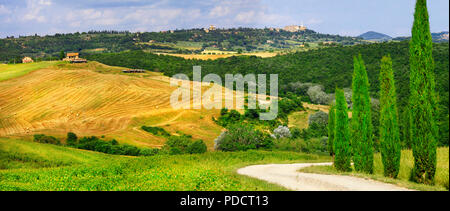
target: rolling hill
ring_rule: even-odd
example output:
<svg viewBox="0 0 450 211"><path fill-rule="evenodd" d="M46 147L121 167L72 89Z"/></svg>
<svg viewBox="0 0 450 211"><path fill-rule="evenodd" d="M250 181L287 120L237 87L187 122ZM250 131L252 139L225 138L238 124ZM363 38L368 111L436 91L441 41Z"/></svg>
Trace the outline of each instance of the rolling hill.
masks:
<svg viewBox="0 0 450 211"><path fill-rule="evenodd" d="M435 33L431 33L433 41L433 42L438 43L442 43L449 42L449 34L448 30L447 32L443 31L445 32ZM393 40L397 41L401 41L408 40L412 37L406 36L401 36L403 37L399 37L393 38Z"/></svg>
<svg viewBox="0 0 450 211"><path fill-rule="evenodd" d="M31 36L9 37L0 40L0 62L11 62L11 60L17 60L24 56L29 56L35 58L58 58L60 51L71 52L80 52L83 56L89 54L105 52L120 52L128 50L143 50L157 53L188 54L201 54L207 52L235 52L239 51L250 52L256 52L296 48L307 43L315 43L331 41L345 45L351 45L362 42L358 38L335 35L323 34L308 30L293 32L270 28L261 29L253 28L233 28L229 29L218 29L210 31L206 31L203 29L191 29L155 32L133 33L126 31L92 31L79 33L59 34L43 36Z"/></svg>
<svg viewBox="0 0 450 211"><path fill-rule="evenodd" d="M376 41L388 41L392 39L392 37L388 36L388 35L372 31L368 31L370 32L367 32L358 36L360 38L365 39L363 40Z"/></svg>
<svg viewBox="0 0 450 211"><path fill-rule="evenodd" d="M104 136L108 139L114 138L120 141L140 146L155 147L161 147L166 140L161 137L155 136L140 129L142 125L163 127L172 134L188 134L197 139L203 139L211 149L214 140L223 130L211 120L220 113L216 110L175 110L171 108L169 98L175 87L170 87L169 78L157 73L151 72L139 75L125 75L121 73L122 68L106 66L96 62L91 62L87 64L73 64L60 63L31 72L25 75L0 82L0 136L7 136L28 137L37 133L51 134L60 137L71 131L81 136ZM0 70L0 76L7 72ZM11 69L15 65L7 65ZM36 64L26 64L31 67ZM24 67L24 64L16 67Z"/></svg>

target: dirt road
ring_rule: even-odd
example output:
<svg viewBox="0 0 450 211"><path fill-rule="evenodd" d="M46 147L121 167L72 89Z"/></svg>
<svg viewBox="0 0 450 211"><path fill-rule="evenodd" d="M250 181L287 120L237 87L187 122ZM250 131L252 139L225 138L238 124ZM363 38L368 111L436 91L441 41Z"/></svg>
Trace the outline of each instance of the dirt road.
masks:
<svg viewBox="0 0 450 211"><path fill-rule="evenodd" d="M306 163L302 164L281 164L259 165L251 166L239 169L237 174L245 175L272 183L280 185L291 190L300 191L408 191L408 189L399 187L394 185L356 177L335 175L327 175L304 173L298 172L298 170L315 165L331 165L331 163Z"/></svg>

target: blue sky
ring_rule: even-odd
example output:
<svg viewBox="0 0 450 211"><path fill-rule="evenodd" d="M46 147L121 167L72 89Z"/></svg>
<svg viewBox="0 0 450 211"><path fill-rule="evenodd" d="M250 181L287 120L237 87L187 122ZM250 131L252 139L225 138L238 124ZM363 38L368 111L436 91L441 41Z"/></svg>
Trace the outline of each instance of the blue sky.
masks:
<svg viewBox="0 0 450 211"><path fill-rule="evenodd" d="M0 0L0 37L23 35L32 35L36 33L40 35L95 30L159 31L164 30L187 28L202 28L213 24L220 28L241 27L280 27L293 24L304 25L318 32L325 33L355 36L371 30L394 36L409 36L412 24L415 0L409 0L267 0L104 0ZM449 31L449 0L428 0L428 7L430 15L431 29L434 32Z"/></svg>

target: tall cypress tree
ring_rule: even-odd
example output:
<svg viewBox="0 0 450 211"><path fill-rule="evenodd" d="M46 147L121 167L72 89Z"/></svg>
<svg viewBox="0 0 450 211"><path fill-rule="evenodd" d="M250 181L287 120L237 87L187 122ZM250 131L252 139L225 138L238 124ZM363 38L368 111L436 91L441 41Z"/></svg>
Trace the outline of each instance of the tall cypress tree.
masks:
<svg viewBox="0 0 450 211"><path fill-rule="evenodd" d="M352 135L351 140L354 166L356 171L369 173L373 173L373 130L371 112L371 102L369 92L369 83L366 69L361 55L354 58L354 70L352 86L353 93L352 96L353 107L352 124Z"/></svg>
<svg viewBox="0 0 450 211"><path fill-rule="evenodd" d="M350 139L350 135L348 119L348 112L347 110L348 106L345 98L344 91L340 89L336 89L336 105L334 139L334 150L335 154L334 165L337 170L346 172L351 171L351 156Z"/></svg>
<svg viewBox="0 0 450 211"><path fill-rule="evenodd" d="M380 122L380 133L381 153L385 176L395 178L398 176L400 166L401 150L398 115L396 97L396 93L393 69L392 68L392 61L390 55L382 58L381 62L380 81L380 103L381 107Z"/></svg>
<svg viewBox="0 0 450 211"><path fill-rule="evenodd" d="M414 22L412 30L412 37L410 43L410 129L414 160L414 167L411 173L411 180L421 183L429 184L433 184L436 170L436 157L438 130L436 123L437 113L437 99L435 91L434 64L432 53L432 37L430 32L429 17L427 7L426 0L417 0L414 17Z"/></svg>
<svg viewBox="0 0 450 211"><path fill-rule="evenodd" d="M328 123L328 150L331 156L334 156L334 144L335 126L335 105L331 105L330 108L328 118L329 116Z"/></svg>

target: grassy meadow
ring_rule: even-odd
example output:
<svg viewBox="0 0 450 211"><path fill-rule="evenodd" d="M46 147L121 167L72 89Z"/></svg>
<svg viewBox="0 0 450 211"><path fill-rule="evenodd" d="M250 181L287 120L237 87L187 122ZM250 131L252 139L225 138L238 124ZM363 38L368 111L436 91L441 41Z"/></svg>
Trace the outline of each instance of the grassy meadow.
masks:
<svg viewBox="0 0 450 211"><path fill-rule="evenodd" d="M54 65L61 62L55 61L46 61L44 62L39 62L27 64L17 64L1 65L0 68L0 81L4 81L10 79L19 77L29 73L35 70L46 68L50 66Z"/></svg>
<svg viewBox="0 0 450 211"><path fill-rule="evenodd" d="M74 190L85 191L135 191L139 190L154 191L206 191L210 190L219 191L270 191L285 190L284 188L254 179L235 174L236 169L245 166L255 164L278 163L315 162L325 162L330 161L329 157L291 152L279 152L257 151L227 153L221 152L210 152L199 155L159 155L152 157L136 157L116 156L52 145L42 144L20 140L0 138L0 190L7 191L19 190L24 191L55 190L70 191Z"/></svg>
<svg viewBox="0 0 450 211"><path fill-rule="evenodd" d="M412 189L426 191L443 191L448 190L449 184L449 147L443 148L438 148L437 155L438 156L437 163L437 168L435 180L435 185L433 186L426 185L414 183L409 181L410 173L413 167L414 163L413 155L411 150L403 150L402 153L400 168L400 171L397 179L388 178L383 176L383 166L380 153L375 154L374 161L374 174L372 175L354 172L350 173L346 173L338 172L334 167L330 166L315 166L299 170L302 172L308 173L331 174L347 175L354 176L371 179L393 184Z"/></svg>

